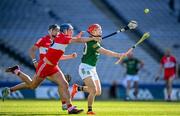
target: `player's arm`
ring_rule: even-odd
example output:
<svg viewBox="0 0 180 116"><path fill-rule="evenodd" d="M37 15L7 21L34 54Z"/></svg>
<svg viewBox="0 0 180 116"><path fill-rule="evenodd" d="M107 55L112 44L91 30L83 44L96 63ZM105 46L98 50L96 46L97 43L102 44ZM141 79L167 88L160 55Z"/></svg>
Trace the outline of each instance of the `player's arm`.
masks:
<svg viewBox="0 0 180 116"><path fill-rule="evenodd" d="M101 47L98 49L96 50L101 54L102 54L113 57L119 58L124 55L124 53L120 53L114 52L110 50L108 50L102 47Z"/></svg>
<svg viewBox="0 0 180 116"><path fill-rule="evenodd" d="M62 60L67 60L72 59L77 57L77 54L75 53L71 53L73 54L64 55L59 59Z"/></svg>
<svg viewBox="0 0 180 116"><path fill-rule="evenodd" d="M72 37L72 40L71 38L70 43L85 43L90 41L94 41L92 40L100 42L101 41L101 37L96 37L84 38L86 37L82 38L83 37L80 38L76 37Z"/></svg>
<svg viewBox="0 0 180 116"><path fill-rule="evenodd" d="M160 78L161 73L162 75L163 69L163 65L161 63L160 66L159 70L156 75L155 80L156 81L158 81Z"/></svg>
<svg viewBox="0 0 180 116"><path fill-rule="evenodd" d="M39 48L37 46L33 45L29 50L29 56L30 56L35 67L37 67L38 64L37 61L35 57L35 53Z"/></svg>
<svg viewBox="0 0 180 116"><path fill-rule="evenodd" d="M71 38L70 43L84 43L94 40L100 42L102 38L100 37L88 37L90 38L86 37L82 37L82 36L84 32L82 31L79 33L74 37L72 37L72 40Z"/></svg>

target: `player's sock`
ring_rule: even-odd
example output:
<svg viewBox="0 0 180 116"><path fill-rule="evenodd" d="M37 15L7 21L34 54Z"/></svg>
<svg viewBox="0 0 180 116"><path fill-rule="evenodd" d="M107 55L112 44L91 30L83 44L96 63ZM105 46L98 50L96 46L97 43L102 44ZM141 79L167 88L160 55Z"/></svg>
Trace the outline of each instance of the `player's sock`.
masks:
<svg viewBox="0 0 180 116"><path fill-rule="evenodd" d="M62 101L62 104L66 104L66 101Z"/></svg>
<svg viewBox="0 0 180 116"><path fill-rule="evenodd" d="M168 95L168 100L171 100L171 95Z"/></svg>
<svg viewBox="0 0 180 116"><path fill-rule="evenodd" d="M6 72L10 72L15 74L18 75L20 74L20 67L18 65L14 65L16 66L9 67L4 71Z"/></svg>
<svg viewBox="0 0 180 116"><path fill-rule="evenodd" d="M66 101L62 101L62 110L67 110L67 106Z"/></svg>
<svg viewBox="0 0 180 116"><path fill-rule="evenodd" d="M92 106L88 106L88 112L92 111Z"/></svg>
<svg viewBox="0 0 180 116"><path fill-rule="evenodd" d="M77 91L78 90L79 91L83 91L83 86L78 85Z"/></svg>

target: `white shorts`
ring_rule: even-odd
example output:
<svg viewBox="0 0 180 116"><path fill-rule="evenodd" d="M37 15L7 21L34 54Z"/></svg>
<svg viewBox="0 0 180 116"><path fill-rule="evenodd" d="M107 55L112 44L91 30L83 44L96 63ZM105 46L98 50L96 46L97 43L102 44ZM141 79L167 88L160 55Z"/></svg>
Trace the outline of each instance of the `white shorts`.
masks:
<svg viewBox="0 0 180 116"><path fill-rule="evenodd" d="M99 79L98 75L96 71L96 67L88 65L89 64L81 63L79 66L79 74L82 79L83 80L88 77L90 77L94 80L99 80Z"/></svg>
<svg viewBox="0 0 180 116"><path fill-rule="evenodd" d="M127 81L130 81L131 85L131 88L133 86L134 82L138 82L139 80L139 76L137 75L126 75L125 79L124 79L122 84L124 84L122 85L126 87L127 85Z"/></svg>

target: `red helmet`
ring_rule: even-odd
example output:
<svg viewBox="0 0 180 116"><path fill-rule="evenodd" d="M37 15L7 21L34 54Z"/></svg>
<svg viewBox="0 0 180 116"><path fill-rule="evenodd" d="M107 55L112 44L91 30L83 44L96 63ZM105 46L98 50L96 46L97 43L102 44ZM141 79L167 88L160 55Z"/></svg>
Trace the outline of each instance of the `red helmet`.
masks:
<svg viewBox="0 0 180 116"><path fill-rule="evenodd" d="M89 26L87 32L91 34L93 30L97 28L101 28L102 27L98 24L93 24Z"/></svg>

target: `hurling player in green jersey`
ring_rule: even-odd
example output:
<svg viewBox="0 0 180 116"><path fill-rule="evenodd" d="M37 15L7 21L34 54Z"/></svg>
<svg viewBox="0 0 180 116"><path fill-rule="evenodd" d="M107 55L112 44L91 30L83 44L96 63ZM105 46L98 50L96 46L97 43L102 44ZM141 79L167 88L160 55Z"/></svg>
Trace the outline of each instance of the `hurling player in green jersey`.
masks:
<svg viewBox="0 0 180 116"><path fill-rule="evenodd" d="M129 92L132 86L134 87L134 92L133 92L135 99L137 99L138 91L138 82L139 80L138 71L143 67L144 63L140 60L134 57L132 51L129 55L128 53L128 57L124 59L121 63L126 69L126 76L123 82L123 84L126 88L126 100L130 100Z"/></svg>
<svg viewBox="0 0 180 116"><path fill-rule="evenodd" d="M101 95L101 86L100 81L98 75L96 71L96 65L100 54L104 54L108 56L119 58L125 55L127 55L127 53L119 53L108 50L102 47L99 42L93 41L91 41L86 43L84 49L83 56L81 60L81 63L79 67L79 73L82 79L85 84L85 86L80 86L76 84L73 85L73 89L71 95L72 99L73 98L75 94L79 91L89 92L88 99L88 109L87 114L91 114L93 115L96 113L92 111L92 107L94 100L95 96L97 96ZM90 25L87 31L89 33L90 37L101 37L102 35L102 30L100 25L98 24L94 24Z"/></svg>

